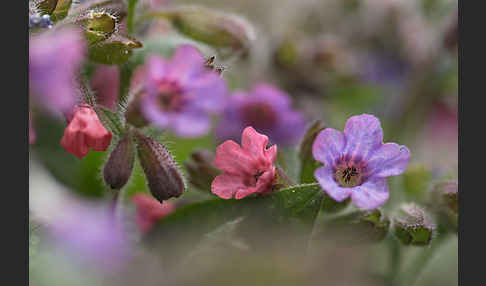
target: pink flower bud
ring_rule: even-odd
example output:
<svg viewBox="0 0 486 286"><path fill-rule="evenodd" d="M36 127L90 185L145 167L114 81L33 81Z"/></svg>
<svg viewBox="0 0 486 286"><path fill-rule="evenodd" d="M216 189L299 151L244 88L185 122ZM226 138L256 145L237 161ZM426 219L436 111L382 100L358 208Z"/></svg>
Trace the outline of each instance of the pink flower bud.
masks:
<svg viewBox="0 0 486 286"><path fill-rule="evenodd" d="M167 201L162 203L159 202L151 196L143 194L136 194L132 199L136 205L137 211L137 224L140 228L143 233L145 233L150 230L155 223L159 220L173 212L176 208L172 203Z"/></svg>
<svg viewBox="0 0 486 286"><path fill-rule="evenodd" d="M89 105L82 105L76 107L72 115L68 116L68 125L65 130L63 138L61 140L61 144L67 152L71 153L81 159L83 157L88 154L90 148L96 151L105 151L108 147L112 138L112 134L103 126L94 110Z"/></svg>

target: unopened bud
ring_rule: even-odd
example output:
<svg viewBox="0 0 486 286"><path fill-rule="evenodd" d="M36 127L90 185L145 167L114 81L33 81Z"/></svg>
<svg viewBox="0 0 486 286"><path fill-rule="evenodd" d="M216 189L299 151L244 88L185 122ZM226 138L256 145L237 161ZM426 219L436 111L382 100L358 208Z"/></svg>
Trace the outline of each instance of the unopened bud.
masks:
<svg viewBox="0 0 486 286"><path fill-rule="evenodd" d="M382 213L380 209L375 209L366 211L360 210L341 216L335 218L330 221L329 229L332 229L342 235L343 239L349 242L377 242L383 240L388 232L390 223L389 219L384 215Z"/></svg>
<svg viewBox="0 0 486 286"><path fill-rule="evenodd" d="M430 205L438 216L439 224L445 229L457 231L458 221L458 186L457 182L450 181L448 182L442 182L436 185L431 193L430 200Z"/></svg>
<svg viewBox="0 0 486 286"><path fill-rule="evenodd" d="M184 7L178 7L165 9L161 11L150 13L148 17L159 17L169 20L173 27L186 36L187 36L217 48L228 49L233 52L241 52L245 55L249 50L250 44L255 38L255 33L253 27L244 19L235 15L231 15L227 13L222 13L201 7L193 6L188 6Z"/></svg>
<svg viewBox="0 0 486 286"><path fill-rule="evenodd" d="M398 212L393 218L393 230L396 237L405 245L428 245L432 239L435 227L430 221L425 211L414 203L406 204L401 206Z"/></svg>
<svg viewBox="0 0 486 286"><path fill-rule="evenodd" d="M304 136L299 149L299 158L301 162L301 166L300 183L311 183L316 181L314 174L315 170L319 167L320 163L313 158L312 151L313 144L319 132L323 130L326 126L323 122L318 120L313 123L307 130Z"/></svg>
<svg viewBox="0 0 486 286"><path fill-rule="evenodd" d="M128 181L131 175L133 167L135 156L135 149L133 141L130 134L128 134L120 140L115 148L111 153L107 162L104 167L104 180L107 185L112 189L120 190Z"/></svg>
<svg viewBox="0 0 486 286"><path fill-rule="evenodd" d="M108 38L115 32L116 28L117 18L109 13L104 11L98 11L92 10L77 18L76 23L84 28L86 37L89 43L92 44L102 41Z"/></svg>
<svg viewBox="0 0 486 286"><path fill-rule="evenodd" d="M139 159L147 179L149 188L153 196L161 202L173 197L179 197L185 189L185 185L181 174L178 167L176 165L172 156L162 144L151 138L145 136L137 132L135 136L137 143L137 148Z"/></svg>
<svg viewBox="0 0 486 286"><path fill-rule="evenodd" d="M200 190L205 191L209 193L211 192L211 184L215 177L221 173L214 165L214 160L215 154L209 151L205 150L197 150L190 155L192 160L185 162L185 166L189 176L189 182L194 186Z"/></svg>

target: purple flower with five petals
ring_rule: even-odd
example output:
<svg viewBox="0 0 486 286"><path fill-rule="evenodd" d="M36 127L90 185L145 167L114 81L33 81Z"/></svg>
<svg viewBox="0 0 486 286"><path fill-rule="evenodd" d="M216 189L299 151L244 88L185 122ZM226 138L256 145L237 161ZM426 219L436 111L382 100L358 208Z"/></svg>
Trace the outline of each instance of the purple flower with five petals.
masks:
<svg viewBox="0 0 486 286"><path fill-rule="evenodd" d="M146 65L144 86L146 94L141 101L141 112L147 120L161 128L171 128L178 136L189 137L201 136L210 130L210 114L219 112L223 109L221 104L227 94L227 86L222 77L216 72L205 67L205 58L195 47L186 44L178 47L170 60L154 55L149 57Z"/></svg>
<svg viewBox="0 0 486 286"><path fill-rule="evenodd" d="M341 202L350 196L355 205L363 209L374 209L384 204L389 197L389 191L385 177L398 175L406 170L410 156L410 150L405 146L401 146L395 143L383 143L383 132L378 119L372 115L362 114L348 119L343 132L331 128L327 128L320 132L313 144L313 156L318 161L325 164L316 170L314 175L325 192L335 200Z"/></svg>
<svg viewBox="0 0 486 286"><path fill-rule="evenodd" d="M272 143L283 145L291 145L297 143L305 131L305 121L303 115L291 108L291 101L289 97L286 93L271 85L262 83L254 86L251 92L245 92L239 91L229 98L224 113L223 118L221 123L216 131L216 135L221 139L229 139L238 140L240 135L245 127L251 126L257 131L268 136Z"/></svg>

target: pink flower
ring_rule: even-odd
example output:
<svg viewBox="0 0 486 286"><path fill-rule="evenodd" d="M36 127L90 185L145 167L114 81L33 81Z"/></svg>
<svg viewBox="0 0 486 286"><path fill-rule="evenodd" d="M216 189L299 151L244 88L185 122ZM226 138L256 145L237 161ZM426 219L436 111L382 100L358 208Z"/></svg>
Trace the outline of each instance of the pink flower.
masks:
<svg viewBox="0 0 486 286"><path fill-rule="evenodd" d="M136 194L132 199L136 205L137 209L137 223L143 233L149 231L156 222L166 216L175 211L176 207L170 202L166 201L161 204L161 203L152 197L148 195L142 194Z"/></svg>
<svg viewBox="0 0 486 286"><path fill-rule="evenodd" d="M94 110L89 105L82 105L76 107L73 115L68 117L68 125L65 130L63 138L61 140L61 144L67 152L71 153L81 159L83 157L88 154L90 148L96 151L105 151L108 147L112 138L112 134L107 130L104 127L100 122L98 117Z"/></svg>
<svg viewBox="0 0 486 286"><path fill-rule="evenodd" d="M216 177L212 183L211 188L213 193L224 199L231 199L234 194L236 199L241 199L253 193L270 193L276 178L276 170L274 164L277 152L277 146L275 145L267 149L268 137L259 133L252 127L246 127L242 134L241 147L232 140L227 140L216 149L215 166L225 172Z"/></svg>

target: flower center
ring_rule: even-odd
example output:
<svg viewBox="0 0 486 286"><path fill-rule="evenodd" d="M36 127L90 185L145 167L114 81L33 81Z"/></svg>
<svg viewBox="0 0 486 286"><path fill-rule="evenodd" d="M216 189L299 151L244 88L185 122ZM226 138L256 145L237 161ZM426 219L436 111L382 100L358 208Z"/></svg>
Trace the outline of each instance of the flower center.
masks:
<svg viewBox="0 0 486 286"><path fill-rule="evenodd" d="M164 111L179 111L184 105L184 98L182 95L180 90L176 84L172 83L163 82L159 86L158 90L157 103L160 109Z"/></svg>
<svg viewBox="0 0 486 286"><path fill-rule="evenodd" d="M275 124L276 120L276 114L272 107L268 104L264 103L254 103L243 106L242 111L243 116L248 126L252 126L262 128L267 128L271 127Z"/></svg>
<svg viewBox="0 0 486 286"><path fill-rule="evenodd" d="M366 167L361 160L352 160L349 158L340 158L336 163L334 169L334 180L342 187L346 188L350 188L358 186L362 184L366 178Z"/></svg>

